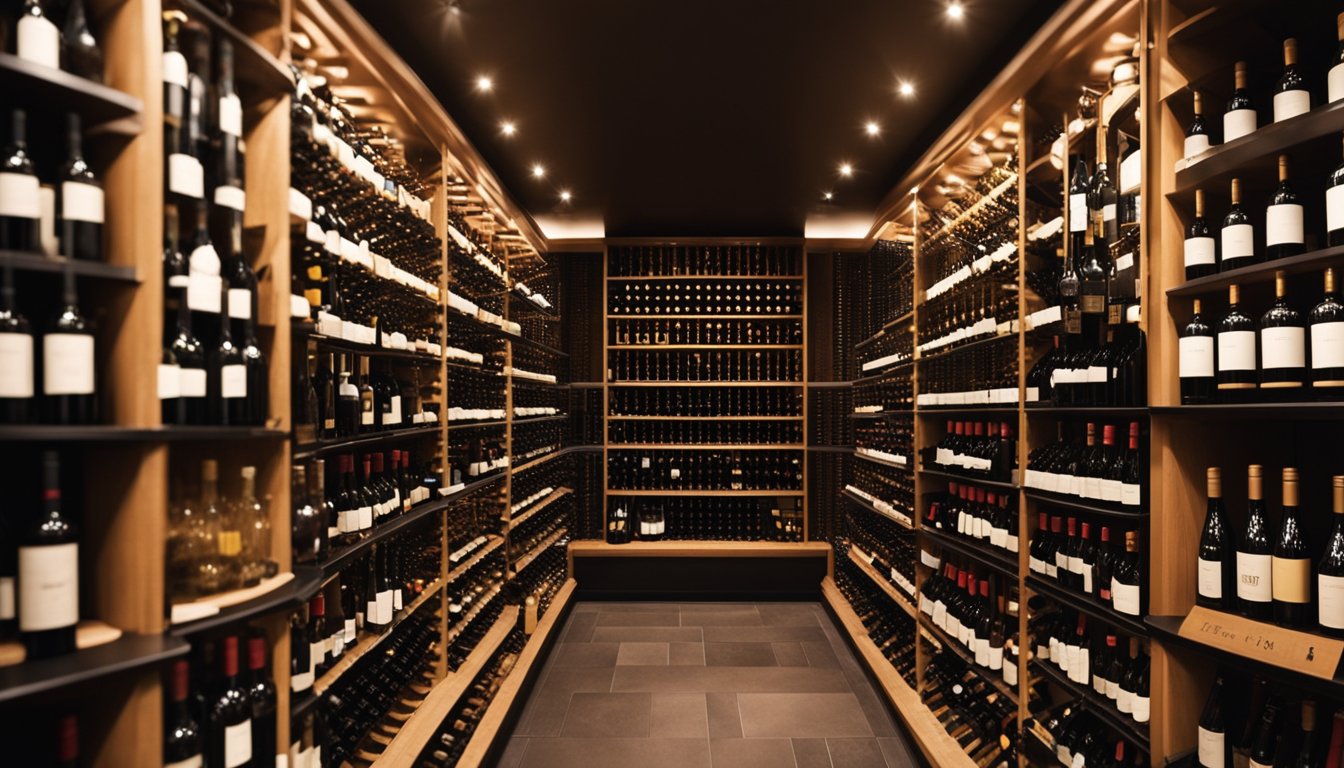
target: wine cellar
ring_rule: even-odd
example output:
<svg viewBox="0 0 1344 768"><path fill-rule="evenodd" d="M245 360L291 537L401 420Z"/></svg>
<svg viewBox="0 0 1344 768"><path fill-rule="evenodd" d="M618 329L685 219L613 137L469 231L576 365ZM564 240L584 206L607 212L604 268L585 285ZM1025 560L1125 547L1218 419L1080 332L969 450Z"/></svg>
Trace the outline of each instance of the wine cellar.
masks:
<svg viewBox="0 0 1344 768"><path fill-rule="evenodd" d="M536 766L1307 766L1344 766L1344 454L1334 448L1344 382L1344 5L1173 0L894 4L911 16L893 34L962 35L967 61L937 76L960 97L860 123L864 142L901 142L881 161L856 152L825 173L805 222L754 232L725 227L794 192L816 157L759 160L732 117L747 53L712 55L726 70L702 101L671 109L580 100L564 108L624 126L566 161L514 148L541 121L509 110L504 61L531 61L531 96L583 83L628 90L646 62L614 65L629 49L692 34L672 22L595 53L577 37L562 57L509 7L455 0L433 10L361 0L14 0L0 19L0 141L0 475L15 498L0 513L0 711L16 765L186 768ZM505 24L508 52L486 66L470 25ZM884 98L908 106L927 96L903 73ZM605 231L578 226L588 196L609 209ZM842 227L845 184L875 192ZM726 199L741 207L740 218L695 218ZM681 183L704 189L705 199L672 204ZM835 107L808 79L807 110ZM813 47L844 47L818 20ZM879 13L859 2L842 23Z"/></svg>

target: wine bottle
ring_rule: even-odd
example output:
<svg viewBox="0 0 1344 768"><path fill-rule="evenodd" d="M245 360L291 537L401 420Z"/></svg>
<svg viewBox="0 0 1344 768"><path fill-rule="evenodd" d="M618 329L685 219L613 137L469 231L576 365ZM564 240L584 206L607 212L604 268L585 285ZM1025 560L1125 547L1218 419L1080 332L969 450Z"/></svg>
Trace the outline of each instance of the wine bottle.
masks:
<svg viewBox="0 0 1344 768"><path fill-rule="evenodd" d="M1060 289L1061 302L1067 306L1072 306L1076 302L1078 294L1077 275L1075 270L1067 268L1070 260L1075 267L1082 261L1085 232L1089 227L1088 192L1088 183L1089 175L1083 158L1079 154L1070 181L1068 202L1069 214L1069 237L1065 272L1061 278ZM1067 279L1069 284L1065 285Z"/></svg>
<svg viewBox="0 0 1344 768"><path fill-rule="evenodd" d="M1323 552L1316 565L1318 605L1318 621L1321 632L1334 637L1344 637L1344 476L1337 475L1332 478L1332 529Z"/></svg>
<svg viewBox="0 0 1344 768"><path fill-rule="evenodd" d="M1310 111L1310 95L1307 89L1305 79L1297 68L1297 40L1289 37L1283 44L1284 71L1276 84L1273 99L1274 122L1280 122Z"/></svg>
<svg viewBox="0 0 1344 768"><path fill-rule="evenodd" d="M1237 594L1241 611L1251 619L1268 620L1273 616L1272 565L1272 546L1270 540L1269 524L1264 508L1262 478L1263 468L1259 465L1250 465L1248 469L1248 496L1246 525L1237 549Z"/></svg>
<svg viewBox="0 0 1344 768"><path fill-rule="evenodd" d="M0 424L22 424L32 421L34 406L34 338L28 321L15 307L14 272L12 262L6 261L3 268L3 281L0 285Z"/></svg>
<svg viewBox="0 0 1344 768"><path fill-rule="evenodd" d="M1305 628L1314 622L1311 616L1311 560L1298 510L1298 474L1296 468L1284 468L1282 473L1283 495L1283 510L1278 537L1272 557L1272 593L1276 623L1292 628Z"/></svg>
<svg viewBox="0 0 1344 768"><path fill-rule="evenodd" d="M1324 761L1324 745L1319 744L1319 739L1316 732L1316 707L1315 702L1309 699L1304 699L1301 703L1301 709L1300 720L1301 732L1298 738L1298 747L1297 754L1292 763L1293 768L1321 768Z"/></svg>
<svg viewBox="0 0 1344 768"><path fill-rule="evenodd" d="M15 109L10 112L10 141L0 158L0 250L34 252L39 249L40 197L40 184L28 152L26 137L26 111ZM20 22L20 27L29 17L25 16Z"/></svg>
<svg viewBox="0 0 1344 768"><path fill-rule="evenodd" d="M263 766L268 757L277 754L276 711L277 698L276 689L267 668L268 651L265 637L249 637L248 642L249 666L249 678L245 689L251 706L252 745L258 767Z"/></svg>
<svg viewBox="0 0 1344 768"><path fill-rule="evenodd" d="M1094 238L1103 255L1109 260L1109 247L1118 241L1118 206L1116 185L1109 176L1108 149L1105 131L1098 131L1097 136L1097 153L1096 166L1090 185L1089 206L1095 229Z"/></svg>
<svg viewBox="0 0 1344 768"><path fill-rule="evenodd" d="M247 367L241 349L233 343L230 318L225 314L219 314L219 343L212 355L209 397L214 413L214 423L226 426L237 426L246 424L248 420L248 382ZM228 290L223 290L221 297L221 302L226 300Z"/></svg>
<svg viewBox="0 0 1344 768"><path fill-rule="evenodd" d="M1198 188L1195 192L1195 218L1187 229L1184 244L1184 255L1185 277L1190 280L1218 272L1216 252L1216 244L1208 224L1204 217L1204 191Z"/></svg>
<svg viewBox="0 0 1344 768"><path fill-rule="evenodd" d="M93 423L96 419L95 384L95 341L88 323L79 308L72 269L68 263L63 272L63 292L61 306L43 339L42 350L43 388L45 418L48 423L68 425Z"/></svg>
<svg viewBox="0 0 1344 768"><path fill-rule="evenodd" d="M1334 64L1330 69L1327 76L1328 86L1327 101L1332 103L1344 97L1344 11L1337 15L1337 34L1338 44L1336 53L1334 57Z"/></svg>
<svg viewBox="0 0 1344 768"><path fill-rule="evenodd" d="M1318 396L1332 397L1344 387L1344 308L1336 294L1334 267L1328 267L1324 274L1324 295L1321 300L1312 310L1308 318L1310 334L1311 384Z"/></svg>
<svg viewBox="0 0 1344 768"><path fill-rule="evenodd" d="M1109 255L1103 245L1097 243L1094 231L1095 227L1089 227L1084 234L1084 242L1082 252L1082 259L1078 266L1078 275L1080 283L1080 301L1081 311L1086 314L1103 314L1106 310L1106 300L1108 289L1109 268L1102 261L1109 262ZM1098 226L1103 226L1099 220Z"/></svg>
<svg viewBox="0 0 1344 768"><path fill-rule="evenodd" d="M1219 393L1228 400L1242 399L1248 391L1256 389L1257 383L1256 358L1256 343L1257 339L1254 321L1240 310L1239 302L1240 292L1237 284L1229 285L1229 310L1218 326L1217 339L1217 385Z"/></svg>
<svg viewBox="0 0 1344 768"><path fill-rule="evenodd" d="M1279 184L1266 211L1266 259L1275 259L1298 255L1306 251L1305 245L1303 215L1303 207L1288 181L1288 155L1280 155L1278 159Z"/></svg>
<svg viewBox="0 0 1344 768"><path fill-rule="evenodd" d="M83 0L71 0L66 9L66 18L62 36L63 46L62 55L64 69L76 75L99 83L103 82L103 54L88 25Z"/></svg>
<svg viewBox="0 0 1344 768"><path fill-rule="evenodd" d="M43 455L43 511L26 530L18 550L18 610L19 628L29 661L74 652L76 648L76 627L79 618L78 539L74 525L61 509L60 461L56 451L45 451Z"/></svg>
<svg viewBox="0 0 1344 768"><path fill-rule="evenodd" d="M1116 564L1113 572L1111 589L1112 607L1118 612L1133 616L1142 616L1142 594L1141 589L1142 575L1139 568L1138 531L1125 531L1125 551Z"/></svg>
<svg viewBox="0 0 1344 768"><path fill-rule="evenodd" d="M1246 61L1238 61L1234 68L1234 81L1235 89L1223 117L1224 144L1255 132L1257 128L1257 114L1248 92L1248 73Z"/></svg>
<svg viewBox="0 0 1344 768"><path fill-rule="evenodd" d="M1211 146L1211 142L1207 127L1204 120L1202 98L1201 93L1196 90L1193 94L1193 118L1186 132L1184 143L1184 158L1188 160L1208 150Z"/></svg>
<svg viewBox="0 0 1344 768"><path fill-rule="evenodd" d="M63 243L66 257L90 260L102 260L102 231L104 220L104 194L102 185L83 157L80 117L70 112L67 116L67 143L68 157L60 178L60 217Z"/></svg>
<svg viewBox="0 0 1344 768"><path fill-rule="evenodd" d="M1181 403L1186 404L1200 404L1212 401L1215 389L1215 342L1213 330L1204 322L1201 312L1201 300L1195 299L1193 303L1193 315L1189 323L1182 329L1178 344L1179 361L1178 366L1181 391Z"/></svg>
<svg viewBox="0 0 1344 768"><path fill-rule="evenodd" d="M1229 764L1228 745L1226 739L1226 721L1223 707L1224 701L1224 682L1221 676L1216 679L1207 699L1198 723L1197 757L1199 766L1203 768L1228 768Z"/></svg>
<svg viewBox="0 0 1344 768"><path fill-rule="evenodd" d="M23 11L16 25L16 53L21 59L52 68L60 68L61 34L59 27L46 12L42 0L26 0Z"/></svg>
<svg viewBox="0 0 1344 768"><path fill-rule="evenodd" d="M200 768L203 764L202 736L189 701L190 690L189 683L190 668L188 661L175 661L172 668L164 746L165 768Z"/></svg>
<svg viewBox="0 0 1344 768"><path fill-rule="evenodd" d="M1256 263L1254 228L1249 217L1241 207L1241 180L1234 178L1231 182L1231 207L1224 219L1220 235L1221 239L1221 255L1220 270L1225 271Z"/></svg>
<svg viewBox="0 0 1344 768"><path fill-rule="evenodd" d="M239 681L239 658L238 637L229 636L223 639L222 674L217 693L210 703L208 713L207 748L209 755L208 765L235 768L252 765L252 708L248 694Z"/></svg>
<svg viewBox="0 0 1344 768"><path fill-rule="evenodd" d="M1306 377L1305 344L1305 330L1300 314L1289 306L1285 294L1285 273L1281 269L1275 273L1275 304L1261 317L1259 347L1261 352L1260 385L1261 389L1290 390L1300 390Z"/></svg>
<svg viewBox="0 0 1344 768"><path fill-rule="evenodd" d="M240 147L242 140L242 106L234 87L234 59L232 45L227 39L219 39L216 48L217 74L215 88L217 97L215 119L217 128L215 157L216 161L213 201L220 210L225 212L226 219L232 218L233 214L241 215L245 207L245 195L243 189L243 171Z"/></svg>
<svg viewBox="0 0 1344 768"><path fill-rule="evenodd" d="M1344 245L1344 161L1332 171L1327 183L1327 188L1325 194L1325 206L1327 237L1327 246L1332 247ZM1339 65L1336 69L1344 70L1344 65Z"/></svg>
<svg viewBox="0 0 1344 768"><path fill-rule="evenodd" d="M1230 532L1223 509L1221 471L1219 467L1208 467L1207 472L1207 511L1199 543L1197 605L1222 610L1228 610L1233 593L1235 566Z"/></svg>
<svg viewBox="0 0 1344 768"><path fill-rule="evenodd" d="M1279 738L1278 707L1277 703L1271 701L1265 707L1257 726L1251 749L1249 764L1250 768L1274 768L1278 750Z"/></svg>
<svg viewBox="0 0 1344 768"><path fill-rule="evenodd" d="M242 346L240 350L245 370L247 396L244 423L253 426L264 426L269 416L269 373L264 353L261 349L257 338L255 321L250 317L243 322Z"/></svg>
<svg viewBox="0 0 1344 768"><path fill-rule="evenodd" d="M174 327L170 332L169 347L172 360L177 369L178 379L177 386L178 406L174 420L170 422L165 414L165 423L200 425L210 423L207 393L208 381L205 352L200 342L192 333L190 314L187 299L185 282L181 282L175 290L178 298ZM169 383L167 387L170 392L173 387ZM165 391L162 384L159 391Z"/></svg>

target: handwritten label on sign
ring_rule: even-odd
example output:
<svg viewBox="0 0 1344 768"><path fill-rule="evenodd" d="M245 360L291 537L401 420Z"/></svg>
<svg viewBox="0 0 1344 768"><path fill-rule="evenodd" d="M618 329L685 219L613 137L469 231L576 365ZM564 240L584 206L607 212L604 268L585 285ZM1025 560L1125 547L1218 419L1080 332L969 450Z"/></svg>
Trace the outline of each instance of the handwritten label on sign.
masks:
<svg viewBox="0 0 1344 768"><path fill-rule="evenodd" d="M1344 650L1344 641L1291 630L1241 617L1195 606L1182 624L1178 634L1184 638L1253 660L1324 679L1333 679Z"/></svg>

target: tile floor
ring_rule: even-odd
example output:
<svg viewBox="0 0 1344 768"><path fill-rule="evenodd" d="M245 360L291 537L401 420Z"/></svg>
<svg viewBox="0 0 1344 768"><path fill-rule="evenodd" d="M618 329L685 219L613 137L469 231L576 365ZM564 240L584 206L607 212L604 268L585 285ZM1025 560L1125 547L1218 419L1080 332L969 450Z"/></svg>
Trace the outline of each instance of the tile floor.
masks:
<svg viewBox="0 0 1344 768"><path fill-rule="evenodd" d="M639 603L577 602L538 679L498 765L504 768L906 768L919 765L901 725L896 723L820 603Z"/></svg>

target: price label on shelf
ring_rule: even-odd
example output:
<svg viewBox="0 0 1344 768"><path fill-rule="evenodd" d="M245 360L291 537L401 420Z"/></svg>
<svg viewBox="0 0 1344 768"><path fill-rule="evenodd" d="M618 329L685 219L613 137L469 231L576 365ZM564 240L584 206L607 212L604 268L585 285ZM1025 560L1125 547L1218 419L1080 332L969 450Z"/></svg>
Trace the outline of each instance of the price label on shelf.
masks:
<svg viewBox="0 0 1344 768"><path fill-rule="evenodd" d="M1194 606L1178 632L1184 638L1263 663L1324 679L1333 679L1341 658L1344 654L1344 641L1309 633L1296 631L1201 607Z"/></svg>

